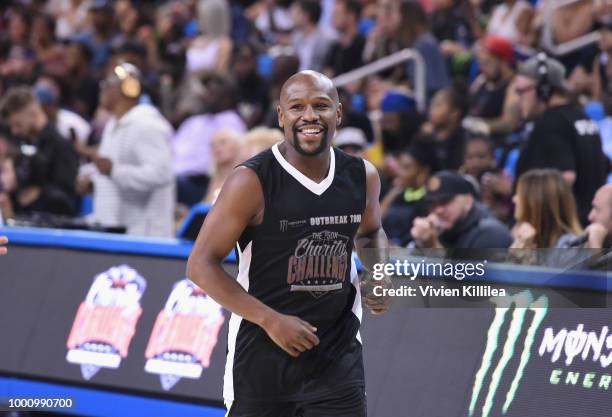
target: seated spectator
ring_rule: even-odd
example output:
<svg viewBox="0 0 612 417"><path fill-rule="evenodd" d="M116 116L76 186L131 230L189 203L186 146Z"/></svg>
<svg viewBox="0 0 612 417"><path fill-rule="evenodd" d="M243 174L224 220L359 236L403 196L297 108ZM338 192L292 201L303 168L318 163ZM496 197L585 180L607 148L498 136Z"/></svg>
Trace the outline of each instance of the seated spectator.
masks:
<svg viewBox="0 0 612 417"><path fill-rule="evenodd" d="M422 122L422 118L416 109L415 103L413 98L401 92L393 91L389 91L384 97L381 104L381 108L382 116L380 122L383 148L387 155L392 155L397 153L402 149L409 145L413 137L417 134Z"/></svg>
<svg viewBox="0 0 612 417"><path fill-rule="evenodd" d="M461 173L470 175L476 179L480 186L480 193L481 201L491 210L492 214L503 222L508 223L511 219L511 214L512 204L511 199L513 188L512 178L508 174L498 167L495 157L493 144L491 140L484 136L477 136L468 138L465 148L463 165L460 170Z"/></svg>
<svg viewBox="0 0 612 417"><path fill-rule="evenodd" d="M87 155L92 159L98 171L89 180L93 182L94 202L93 220L105 226L126 226L128 234L147 236L171 237L174 233L173 218L175 194L170 143L172 127L156 108L148 104L138 104L141 91L140 73L136 67L128 63L123 63L110 70L103 83L100 105L110 111L112 116L104 128L101 145L97 151L87 151Z"/></svg>
<svg viewBox="0 0 612 417"><path fill-rule="evenodd" d="M430 202L429 215L425 217L418 217L414 219L411 234L418 248L452 248L469 249L508 248L513 241L507 228L497 219L492 216L484 205L475 200L473 186L469 181L454 171L444 171L436 174L428 180L426 186L427 190L426 199Z"/></svg>
<svg viewBox="0 0 612 417"><path fill-rule="evenodd" d="M333 44L333 41L318 25L322 10L319 0L298 0L292 6L292 13L295 29L292 38L292 44L300 60L300 70L309 70L322 71L326 63L326 59Z"/></svg>
<svg viewBox="0 0 612 417"><path fill-rule="evenodd" d="M230 13L229 4L222 0L199 0L198 5L198 23L201 34L193 40L187 50L186 57L186 67L189 72L199 72L204 70L227 71L229 68L233 44L229 36L230 30Z"/></svg>
<svg viewBox="0 0 612 417"><path fill-rule="evenodd" d="M448 87L435 94L429 109L428 118L427 122L422 126L423 139L429 142L434 149L437 161L437 165L439 169L443 169L458 170L463 162L466 132L461 126L461 122L465 114L467 107L467 99L464 93L458 87Z"/></svg>
<svg viewBox="0 0 612 417"><path fill-rule="evenodd" d="M590 223L585 231L588 236L588 240L586 246L590 248L608 248L612 247L612 184L606 184L597 191L592 202L592 208L589 214L588 219Z"/></svg>
<svg viewBox="0 0 612 417"><path fill-rule="evenodd" d="M243 155L241 159L244 161L270 148L275 144L282 141L284 137L282 132L278 129L262 127L258 127L248 131L241 140L245 143L242 147L243 151Z"/></svg>
<svg viewBox="0 0 612 417"><path fill-rule="evenodd" d="M37 60L45 72L51 73L57 75L65 72L65 61L64 50L55 37L55 21L52 16L40 13L34 16L32 23L32 29L30 35L30 43L36 55Z"/></svg>
<svg viewBox="0 0 612 417"><path fill-rule="evenodd" d="M264 114L268 107L269 102L268 91L268 83L260 75L258 71L257 60L257 52L254 46L250 44L243 44L235 47L232 62L232 72L238 84L238 111L249 129L262 123Z"/></svg>
<svg viewBox="0 0 612 417"><path fill-rule="evenodd" d="M93 57L91 49L84 42L72 42L68 44L66 52L66 60L67 72L65 78L65 83L68 87L68 92L67 97L63 97L65 104L71 109L85 118L89 119L93 117L99 100L99 88L98 81L89 68Z"/></svg>
<svg viewBox="0 0 612 417"><path fill-rule="evenodd" d="M534 12L533 8L529 2L524 0L504 0L503 3L498 5L493 11L487 26L487 34L503 37L515 44L530 44L529 34L530 34L532 20L534 16Z"/></svg>
<svg viewBox="0 0 612 417"><path fill-rule="evenodd" d="M376 26L368 36L364 50L364 61L369 62L374 61L406 48L413 48L420 51L427 69L426 86L428 97L432 96L438 90L446 87L450 82L446 63L436 39L429 30L428 19L424 9L419 2L408 0L378 0L377 7ZM404 66L398 66L381 74L395 82L407 79L412 81L413 69L413 64L409 63Z"/></svg>
<svg viewBox="0 0 612 417"><path fill-rule="evenodd" d="M19 153L14 162L16 180L13 189L6 190L11 193L15 211L19 213L44 212L67 215L75 215L77 211L77 197L75 185L79 162L77 154L72 144L63 138L57 131L45 113L29 87L22 86L9 89L0 102L0 114L10 128L11 134L20 139Z"/></svg>
<svg viewBox="0 0 612 417"><path fill-rule="evenodd" d="M512 82L515 72L514 68L515 56L512 44L506 39L493 36L487 36L480 43L478 47L478 61L480 68L480 74L471 85L470 90L468 117L464 119L463 124L464 128L475 133L487 135L494 135L499 144L505 135L514 131L518 126L520 119L517 97L511 87Z"/></svg>
<svg viewBox="0 0 612 417"><path fill-rule="evenodd" d="M238 164L243 161L240 156L244 154L243 147L243 141L240 132L231 129L221 128L214 133L211 143L211 155L214 162L211 179L205 196L203 202L213 204L215 201L225 181L229 175Z"/></svg>
<svg viewBox="0 0 612 417"><path fill-rule="evenodd" d="M114 11L111 2L107 0L97 0L90 3L89 16L92 23L92 28L90 30L76 34L72 39L74 42L86 44L92 54L91 65L94 75L100 77L104 71L110 55L114 33Z"/></svg>
<svg viewBox="0 0 612 417"><path fill-rule="evenodd" d="M432 31L433 35L441 42L442 49L449 54L470 48L475 38L481 31L478 24L470 2L462 0L432 0L433 10L430 16Z"/></svg>
<svg viewBox="0 0 612 417"><path fill-rule="evenodd" d="M82 144L87 144L92 129L87 121L75 112L60 107L61 97L60 86L54 77L44 75L39 77L33 88L33 91L45 112L62 137L73 142L78 142Z"/></svg>
<svg viewBox="0 0 612 417"><path fill-rule="evenodd" d="M330 76L336 76L345 73L362 66L363 62L362 57L365 44L365 38L359 33L359 23L361 12L361 5L359 1L355 0L336 0L332 17L334 27L338 32L340 36L339 40L333 44L325 60L325 73Z"/></svg>
<svg viewBox="0 0 612 417"><path fill-rule="evenodd" d="M431 148L425 144L415 141L399 153L398 160L397 175L394 180L391 188L385 195L381 202L381 214L383 227L390 241L397 245L404 247L412 240L410 232L414 218L427 215L426 211L427 207L425 200L426 189L425 185L430 176L436 169L436 160Z"/></svg>
<svg viewBox="0 0 612 417"><path fill-rule="evenodd" d="M371 144L374 140L374 133L372 123L367 114L354 108L353 103L353 95L343 87L337 89L340 103L342 104L342 118L340 128L349 127L359 128L365 135L367 142Z"/></svg>
<svg viewBox="0 0 612 417"><path fill-rule="evenodd" d="M591 95L594 100L603 100L605 92L612 88L612 18L605 23L600 31L600 39L599 44L600 52L596 57L593 63L593 70L591 86Z"/></svg>
<svg viewBox="0 0 612 417"><path fill-rule="evenodd" d="M591 202L596 190L605 183L609 170L609 161L603 152L597 124L588 118L580 105L571 101L565 78L565 70L561 63L541 53L525 62L520 68L515 82L515 86L523 119L534 122L521 151L516 168L516 179L529 170L537 168L555 168L561 171L565 179L573 188L581 223L586 224Z"/></svg>
<svg viewBox="0 0 612 417"><path fill-rule="evenodd" d="M570 187L558 170L550 169L537 169L528 171L519 178L515 195L513 199L515 206L514 216L516 223L512 231L514 240L511 247L517 249L556 248L569 247L568 243L576 239L582 230L577 214L575 201Z"/></svg>
<svg viewBox="0 0 612 417"><path fill-rule="evenodd" d="M225 76L214 73L204 78L204 83L207 93L203 96L206 113L190 117L183 122L172 139L174 173L177 177L178 197L178 202L191 206L202 200L207 189L209 178L212 173L211 146L212 137L219 128L231 128L243 134L247 129L236 109L236 90L232 80Z"/></svg>
<svg viewBox="0 0 612 417"><path fill-rule="evenodd" d="M367 146L367 143L365 135L362 130L352 127L345 127L337 131L334 141L334 146L346 153L358 157L363 158L365 157L364 152Z"/></svg>

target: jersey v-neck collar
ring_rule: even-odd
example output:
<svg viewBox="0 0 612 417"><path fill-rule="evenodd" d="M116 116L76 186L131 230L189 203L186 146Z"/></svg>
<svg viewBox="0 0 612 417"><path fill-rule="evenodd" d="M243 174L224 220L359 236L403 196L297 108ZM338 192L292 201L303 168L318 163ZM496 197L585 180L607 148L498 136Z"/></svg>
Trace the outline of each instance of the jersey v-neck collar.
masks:
<svg viewBox="0 0 612 417"><path fill-rule="evenodd" d="M330 165L327 177L318 183L309 178L288 162L283 156L278 148L278 144L276 144L272 147L272 151L276 159L283 169L295 179L303 186L313 193L319 196L323 194L331 185L333 181L335 173L335 153L332 147L330 150Z"/></svg>

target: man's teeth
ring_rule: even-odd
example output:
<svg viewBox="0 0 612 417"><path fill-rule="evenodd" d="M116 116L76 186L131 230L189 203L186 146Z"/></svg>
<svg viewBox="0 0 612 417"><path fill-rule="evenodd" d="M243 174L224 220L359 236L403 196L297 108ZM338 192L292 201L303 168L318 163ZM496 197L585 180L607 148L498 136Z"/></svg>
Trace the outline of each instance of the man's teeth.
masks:
<svg viewBox="0 0 612 417"><path fill-rule="evenodd" d="M301 132L307 134L317 134L321 132L321 130L317 129L302 129Z"/></svg>

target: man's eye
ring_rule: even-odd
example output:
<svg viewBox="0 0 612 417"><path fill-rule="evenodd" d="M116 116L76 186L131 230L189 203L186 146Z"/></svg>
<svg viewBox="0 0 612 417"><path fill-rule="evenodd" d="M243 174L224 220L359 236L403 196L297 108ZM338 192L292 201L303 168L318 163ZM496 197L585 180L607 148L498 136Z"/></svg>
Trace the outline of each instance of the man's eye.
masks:
<svg viewBox="0 0 612 417"><path fill-rule="evenodd" d="M304 107L301 105L294 105L290 107L292 108L290 109L295 110L300 110Z"/></svg>
<svg viewBox="0 0 612 417"><path fill-rule="evenodd" d="M315 107L316 109L321 110L325 110L329 108L329 106L325 104L317 104Z"/></svg>

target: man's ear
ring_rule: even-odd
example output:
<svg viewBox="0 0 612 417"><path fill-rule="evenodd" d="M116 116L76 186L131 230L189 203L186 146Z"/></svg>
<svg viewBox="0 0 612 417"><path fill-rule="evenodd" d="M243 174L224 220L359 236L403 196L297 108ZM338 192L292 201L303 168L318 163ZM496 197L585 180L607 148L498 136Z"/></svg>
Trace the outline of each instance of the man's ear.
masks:
<svg viewBox="0 0 612 417"><path fill-rule="evenodd" d="M279 103L277 106L278 122L278 124L281 129L284 129L284 116L281 110L281 107Z"/></svg>
<svg viewBox="0 0 612 417"><path fill-rule="evenodd" d="M340 103L339 102L336 111L336 126L339 127L342 121L342 104Z"/></svg>

